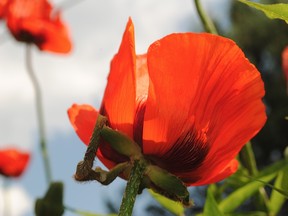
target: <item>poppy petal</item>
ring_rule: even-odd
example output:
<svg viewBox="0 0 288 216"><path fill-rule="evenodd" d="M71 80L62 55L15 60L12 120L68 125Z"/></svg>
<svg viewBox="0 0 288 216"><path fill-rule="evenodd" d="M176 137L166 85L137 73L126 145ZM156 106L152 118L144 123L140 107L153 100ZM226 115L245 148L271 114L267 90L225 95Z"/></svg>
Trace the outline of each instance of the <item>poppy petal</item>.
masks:
<svg viewBox="0 0 288 216"><path fill-rule="evenodd" d="M284 73L286 84L286 92L288 95L288 46L283 50L282 55L282 68Z"/></svg>
<svg viewBox="0 0 288 216"><path fill-rule="evenodd" d="M172 34L152 44L148 50L147 59L150 79L149 92L144 120L143 141L143 150L145 154L156 156L160 160L172 147L178 149L176 154L171 153L164 163L169 163L169 158L176 161L180 154L187 158L191 154L187 150L187 146L178 140L197 140L191 143L190 149L198 149L199 153L204 155L202 160L196 158L197 163L186 167L179 167L181 174L196 173L200 170L206 170L202 168L207 167L206 172L215 177L222 170L220 164L224 165L223 161L227 162L225 166L232 160L246 142L250 139L262 128L266 119L265 108L261 100L264 94L264 87L259 73L256 69L245 57L243 53L233 41L222 37L204 33L202 34L184 33L186 34ZM210 173L215 167L215 173ZM219 160L215 160L217 154Z"/></svg>
<svg viewBox="0 0 288 216"><path fill-rule="evenodd" d="M23 173L26 168L30 158L30 154L25 152L20 152L19 150L13 149L3 149L5 150L0 150L0 174L1 174L8 177L18 177Z"/></svg>
<svg viewBox="0 0 288 216"><path fill-rule="evenodd" d="M136 101L137 99L138 98L147 97L148 93L149 81L149 77L147 65L147 55L145 54L141 55L137 55L136 58Z"/></svg>
<svg viewBox="0 0 288 216"><path fill-rule="evenodd" d="M33 35L38 35L41 37L43 37L43 41L35 41L35 43L41 51L42 50L49 51L59 53L67 53L71 50L72 46L67 27L61 22L59 16L52 21L38 20L34 20L32 23L31 20L23 20L21 29L24 29L29 32ZM45 26L44 30L43 26Z"/></svg>
<svg viewBox="0 0 288 216"><path fill-rule="evenodd" d="M282 66L286 81L288 81L288 45L282 52Z"/></svg>
<svg viewBox="0 0 288 216"><path fill-rule="evenodd" d="M85 104L82 105L74 104L68 109L68 115L71 123L74 129L81 140L87 145L89 144L90 138L93 132L98 116L98 111L93 108L92 106Z"/></svg>
<svg viewBox="0 0 288 216"><path fill-rule="evenodd" d="M200 174L200 178L196 180L198 181L193 180L193 179L195 176L190 175L190 179L186 177L186 182L190 182L190 185L196 186L201 185L206 185L218 182L228 177L236 172L238 168L238 161L235 159L233 159L233 160L227 163L223 166L224 165L219 166L220 170L216 168L217 172L211 173L210 174L205 176L201 171Z"/></svg>
<svg viewBox="0 0 288 216"><path fill-rule="evenodd" d="M132 138L133 136L133 127L136 105L135 99L136 97L136 83L135 79L136 63L135 47L134 42L134 27L131 19L129 19L122 40L118 53L114 57L111 63L111 67L107 85L105 92L101 109L100 113L107 116L110 124L113 129L117 129L125 133Z"/></svg>
<svg viewBox="0 0 288 216"><path fill-rule="evenodd" d="M8 4L9 4L9 0L0 0L0 20L5 18L6 13Z"/></svg>
<svg viewBox="0 0 288 216"><path fill-rule="evenodd" d="M92 106L85 104L81 105L73 104L68 110L68 115L71 123L74 129L79 137L82 141L84 143L89 146L90 139L92 135L98 116L99 112L92 107ZM114 160L110 160L108 159L114 156L115 161L118 162L118 155L113 152L115 151L110 150L111 147L106 143L101 143L100 147L97 152L97 156L102 163L107 167L110 169L115 166L115 164ZM103 156L103 152L102 154L103 148L106 153L108 147L110 151L111 154L108 155L108 157Z"/></svg>
<svg viewBox="0 0 288 216"><path fill-rule="evenodd" d="M9 4L9 9L7 15L7 23L8 27L16 39L28 43L33 43L37 45L40 50L42 50L60 53L66 53L70 51L72 46L71 43L67 28L63 23L60 18L60 13L58 12L52 15L52 6L47 0L27 1L20 0L16 0Z"/></svg>
<svg viewBox="0 0 288 216"><path fill-rule="evenodd" d="M146 54L144 55L138 55L136 59L136 107L134 123L133 130L133 135L134 141L140 145L142 148L142 141L143 127L144 115L146 107L146 103L148 92L149 81L149 77L147 65L147 56Z"/></svg>

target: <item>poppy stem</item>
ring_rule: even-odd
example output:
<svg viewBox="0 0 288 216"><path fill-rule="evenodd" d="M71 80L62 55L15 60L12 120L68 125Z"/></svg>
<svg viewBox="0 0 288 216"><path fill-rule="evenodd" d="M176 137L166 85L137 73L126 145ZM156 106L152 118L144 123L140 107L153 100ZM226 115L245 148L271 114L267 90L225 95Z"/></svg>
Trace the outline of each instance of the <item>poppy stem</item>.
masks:
<svg viewBox="0 0 288 216"><path fill-rule="evenodd" d="M37 118L39 130L39 135L41 151L43 160L47 184L49 185L50 182L52 182L52 177L50 163L48 154L47 150L46 139L45 130L44 117L43 108L42 95L40 85L32 66L32 49L31 45L28 44L26 48L26 66L28 74L33 86L35 94L36 110L37 114Z"/></svg>
<svg viewBox="0 0 288 216"><path fill-rule="evenodd" d="M144 173L146 166L144 161L139 160L135 160L131 171L123 197L118 216L131 216L132 214L133 209L137 194L138 194L139 189Z"/></svg>
<svg viewBox="0 0 288 216"><path fill-rule="evenodd" d="M200 3L200 0L194 0L197 11L198 14L204 27L206 32L218 35L218 33L215 26L214 25L212 21L208 15L207 17L207 15L204 11Z"/></svg>
<svg viewBox="0 0 288 216"><path fill-rule="evenodd" d="M91 137L89 143L85 153L84 159L78 163L75 175L74 176L75 180L79 181L83 181L91 179L91 173L93 176L95 171L91 170L93 166L94 160L96 156L97 151L100 144L100 133L102 129L107 122L107 118L101 115L99 115Z"/></svg>

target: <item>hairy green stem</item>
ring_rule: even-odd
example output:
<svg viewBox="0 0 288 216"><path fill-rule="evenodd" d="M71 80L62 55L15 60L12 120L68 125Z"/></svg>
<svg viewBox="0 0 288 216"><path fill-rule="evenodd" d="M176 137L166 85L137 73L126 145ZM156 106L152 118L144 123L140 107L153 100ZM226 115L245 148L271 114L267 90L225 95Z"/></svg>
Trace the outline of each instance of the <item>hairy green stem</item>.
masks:
<svg viewBox="0 0 288 216"><path fill-rule="evenodd" d="M103 115L98 115L97 121L96 123L91 137L83 160L79 162L77 166L75 175L74 176L75 180L80 181L86 181L91 180L95 178L95 172L92 170L94 161L98 148L100 144L100 133L107 121L106 117L102 116Z"/></svg>
<svg viewBox="0 0 288 216"><path fill-rule="evenodd" d="M43 108L42 95L40 85L38 81L32 66L32 49L31 45L28 44L26 48L26 66L28 74L33 86L35 94L36 110L37 114L37 118L39 130L39 139L44 166L46 179L48 186L52 181L52 177L50 163L48 154L47 149L46 141L45 128L44 117Z"/></svg>
<svg viewBox="0 0 288 216"><path fill-rule="evenodd" d="M211 19L207 15L204 11L200 3L200 0L194 0L197 11L198 14L204 27L206 32L218 35L218 33Z"/></svg>
<svg viewBox="0 0 288 216"><path fill-rule="evenodd" d="M119 213L118 216L131 216L136 198L136 197L138 193L141 182L146 166L144 162L140 160L135 160L130 175L122 200Z"/></svg>

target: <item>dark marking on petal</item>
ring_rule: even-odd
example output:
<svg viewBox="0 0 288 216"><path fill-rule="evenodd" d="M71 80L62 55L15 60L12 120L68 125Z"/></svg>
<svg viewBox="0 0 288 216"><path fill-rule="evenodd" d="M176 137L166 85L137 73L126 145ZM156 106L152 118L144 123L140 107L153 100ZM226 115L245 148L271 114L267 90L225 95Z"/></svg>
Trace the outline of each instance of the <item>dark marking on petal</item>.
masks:
<svg viewBox="0 0 288 216"><path fill-rule="evenodd" d="M40 45L44 43L45 41L45 36L42 34L35 35L26 30L22 29L21 29L15 37L18 41L20 41L28 43L33 43L37 45Z"/></svg>
<svg viewBox="0 0 288 216"><path fill-rule="evenodd" d="M146 108L146 104L147 96L143 96L137 100L138 104L135 114L134 122L133 127L133 138L136 143L142 148L143 141L142 140L143 132L144 116Z"/></svg>
<svg viewBox="0 0 288 216"><path fill-rule="evenodd" d="M209 140L208 140L205 132L193 129L187 132L180 136L170 150L160 157L151 156L151 158L156 164L172 173L181 173L193 171L199 167L205 159L207 154L209 150Z"/></svg>

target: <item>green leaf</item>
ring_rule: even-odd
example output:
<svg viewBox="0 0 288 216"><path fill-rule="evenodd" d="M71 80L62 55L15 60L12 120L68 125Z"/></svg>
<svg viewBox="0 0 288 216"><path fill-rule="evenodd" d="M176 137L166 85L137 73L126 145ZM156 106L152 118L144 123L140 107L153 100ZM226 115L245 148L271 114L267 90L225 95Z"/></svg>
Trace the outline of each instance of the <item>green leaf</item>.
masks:
<svg viewBox="0 0 288 216"><path fill-rule="evenodd" d="M180 203L167 198L159 194L154 192L153 190L149 189L149 192L156 201L160 204L166 209L170 212L175 215L183 215L185 210L182 204Z"/></svg>
<svg viewBox="0 0 288 216"><path fill-rule="evenodd" d="M65 206L65 209L78 215L83 216L116 216L119 215L114 213L108 214L104 214L92 213L87 211L79 210L74 208L68 207L70 206Z"/></svg>
<svg viewBox="0 0 288 216"><path fill-rule="evenodd" d="M273 215L277 215L277 214L281 209L282 206L287 198L287 196L285 199L285 197L282 193L277 190L273 190L271 194L270 201L270 207L269 205L270 213ZM287 192L288 190L288 168L287 168L280 172L279 173L274 184L274 187L282 190Z"/></svg>
<svg viewBox="0 0 288 216"><path fill-rule="evenodd" d="M288 22L288 4L278 3L280 4L263 4L252 2L245 0L238 0L241 2L249 6L261 11L265 13L267 17L268 17L271 19L279 19L284 20L287 24Z"/></svg>
<svg viewBox="0 0 288 216"><path fill-rule="evenodd" d="M226 213L230 213L240 206L241 204L255 193L259 190L258 189L272 180L277 176L278 172L288 167L288 162L287 160L283 160L273 164L266 168L251 180L236 190L219 203L219 208L222 212ZM253 179L257 179L256 181Z"/></svg>
<svg viewBox="0 0 288 216"><path fill-rule="evenodd" d="M224 216L224 215L220 210L218 207L217 203L212 192L212 187L209 186L208 190L207 191L207 195L205 204L204 208L204 212L203 216L212 216L210 215L217 216Z"/></svg>
<svg viewBox="0 0 288 216"><path fill-rule="evenodd" d="M80 211L78 211L74 212L81 216L117 216L117 214L97 214L84 212Z"/></svg>
<svg viewBox="0 0 288 216"><path fill-rule="evenodd" d="M225 216L267 216L267 213L265 212L258 211L254 211L252 212L235 213L229 214L225 214Z"/></svg>

